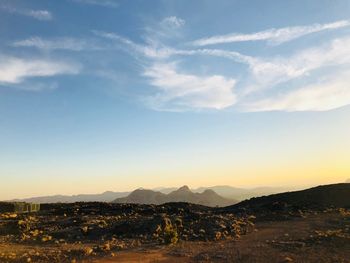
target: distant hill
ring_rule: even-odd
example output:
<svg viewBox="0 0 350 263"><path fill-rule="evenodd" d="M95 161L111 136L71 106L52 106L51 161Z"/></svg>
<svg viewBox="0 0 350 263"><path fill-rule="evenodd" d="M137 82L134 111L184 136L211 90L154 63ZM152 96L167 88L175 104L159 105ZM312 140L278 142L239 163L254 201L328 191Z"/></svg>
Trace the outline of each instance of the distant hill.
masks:
<svg viewBox="0 0 350 263"><path fill-rule="evenodd" d="M206 190L201 193L195 193L190 190L187 185L180 188L167 194L158 191L139 189L135 190L126 197L118 198L113 202L118 203L127 203L150 204L160 204L172 202L185 202L202 205L214 207L215 206L226 206L231 205L238 202L236 200L228 199L221 196L216 193L212 190Z"/></svg>
<svg viewBox="0 0 350 263"><path fill-rule="evenodd" d="M239 188L230 186L222 185L223 186L202 187L195 189L192 190L195 192L202 192L207 189L213 190L214 191L220 195L226 198L238 200L240 200L240 201L254 197L256 197L273 194L289 191L297 189L290 187L260 187L248 189L243 188Z"/></svg>
<svg viewBox="0 0 350 263"><path fill-rule="evenodd" d="M249 199L232 206L224 208L228 210L240 210L243 208L249 211L256 211L262 209L277 207L283 208L288 206L298 208L312 208L321 209L329 207L334 207L338 208L342 207L346 208L350 208L350 184L344 183L335 184L319 186L299 191L289 192L254 198Z"/></svg>
<svg viewBox="0 0 350 263"><path fill-rule="evenodd" d="M123 197L128 195L131 192L118 192L106 191L106 192L99 194L88 194L70 195L72 196L66 195L56 195L50 196L34 197L30 198L20 199L10 200L13 201L20 201L38 203L64 203L85 202L110 202L117 198Z"/></svg>
<svg viewBox="0 0 350 263"><path fill-rule="evenodd" d="M350 183L350 179L347 179L345 183Z"/></svg>

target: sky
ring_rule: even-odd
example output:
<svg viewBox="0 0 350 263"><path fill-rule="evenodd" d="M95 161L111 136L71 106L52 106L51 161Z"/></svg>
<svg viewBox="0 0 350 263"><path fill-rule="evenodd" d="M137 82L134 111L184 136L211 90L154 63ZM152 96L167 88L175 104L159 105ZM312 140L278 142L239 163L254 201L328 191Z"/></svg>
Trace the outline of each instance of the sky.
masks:
<svg viewBox="0 0 350 263"><path fill-rule="evenodd" d="M350 2L346 0L275 1L191 0L133 0L0 0L0 181L0 200L44 195L90 193L132 190L139 187L180 186L185 184L191 187L222 185L241 187L272 186L306 186L342 182L350 177Z"/></svg>

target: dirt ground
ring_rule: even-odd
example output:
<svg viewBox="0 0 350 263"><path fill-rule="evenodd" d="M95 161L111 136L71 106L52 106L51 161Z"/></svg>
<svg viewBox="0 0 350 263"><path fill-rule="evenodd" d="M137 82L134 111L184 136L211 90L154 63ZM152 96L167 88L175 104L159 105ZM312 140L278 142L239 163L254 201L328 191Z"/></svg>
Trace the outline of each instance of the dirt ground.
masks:
<svg viewBox="0 0 350 263"><path fill-rule="evenodd" d="M115 257L104 258L95 260L96 263L129 262L242 262L328 262L332 262L336 263L345 262L350 262L350 241L349 236L345 237L341 235L336 234L342 226L349 230L350 222L337 214L324 214L314 215L303 218L277 222L273 221L267 222L262 222L257 224L257 230L252 233L242 236L238 241L202 242L182 242L175 246L155 249L141 249L121 252L117 253Z"/></svg>
<svg viewBox="0 0 350 263"><path fill-rule="evenodd" d="M118 262L238 262L246 263L279 262L318 262L350 263L350 211L343 209L333 209L314 211L265 211L248 218L254 218L254 224L247 219L222 212L208 211L200 207L189 207L177 204L163 207L135 206L128 207L113 206L108 211L103 203L98 210L95 204L88 204L85 208L80 205L78 211L76 206L66 205L34 215L3 216L0 234L0 262L18 263L27 262L66 262L70 263L83 262L105 263ZM182 223L176 228L171 222L181 222L171 219L180 217ZM180 232L174 235L174 229ZM167 237L171 242L165 243ZM172 242L174 237L178 242Z"/></svg>

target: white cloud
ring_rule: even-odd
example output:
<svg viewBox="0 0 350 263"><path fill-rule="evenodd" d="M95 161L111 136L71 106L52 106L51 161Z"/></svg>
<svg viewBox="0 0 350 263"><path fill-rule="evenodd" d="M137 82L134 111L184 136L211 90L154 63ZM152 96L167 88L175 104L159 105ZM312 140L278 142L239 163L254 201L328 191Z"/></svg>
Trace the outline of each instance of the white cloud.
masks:
<svg viewBox="0 0 350 263"><path fill-rule="evenodd" d="M185 20L182 19L175 16L171 16L164 18L161 23L161 25L171 28L179 28L185 25Z"/></svg>
<svg viewBox="0 0 350 263"><path fill-rule="evenodd" d="M235 33L224 35L219 35L207 38L198 39L192 42L193 45L202 46L218 44L238 42L251 41L260 41L265 40L272 44L277 45L309 34L323 31L328 30L332 30L350 26L350 20L342 20L333 23L323 24L315 24L307 26L302 26L288 27L277 29L269 29L267 30L249 34L243 34Z"/></svg>
<svg viewBox="0 0 350 263"><path fill-rule="evenodd" d="M50 60L36 59L24 59L12 57L1 57L0 64L0 83L4 83L13 84L20 83L29 78L38 77L47 77L62 74L76 74L80 71L80 66L75 64L64 62Z"/></svg>
<svg viewBox="0 0 350 263"><path fill-rule="evenodd" d="M276 96L262 100L246 105L246 110L249 111L325 111L335 109L350 104L350 72L348 71L342 73L335 77L325 80L320 83L311 84L301 88Z"/></svg>
<svg viewBox="0 0 350 263"><path fill-rule="evenodd" d="M78 3L79 3L91 5L95 5L102 6L106 7L115 8L119 7L119 5L118 1L114 0L71 0Z"/></svg>
<svg viewBox="0 0 350 263"><path fill-rule="evenodd" d="M90 41L89 42L85 40L66 37L49 39L44 39L40 37L32 37L30 38L14 42L13 45L15 47L34 47L39 49L50 50L55 50L59 49L66 50L79 51L89 49L99 49L99 47Z"/></svg>
<svg viewBox="0 0 350 263"><path fill-rule="evenodd" d="M178 73L176 67L176 63L170 63L166 64L155 64L145 70L144 75L150 78L150 83L154 86L158 88L160 92L152 98L151 102L153 107L158 109L177 108L201 109L205 108L210 109L222 109L233 105L236 101L236 97L233 91L236 81L219 75L205 76L198 76L190 74Z"/></svg>
<svg viewBox="0 0 350 263"><path fill-rule="evenodd" d="M278 57L270 59L252 58L248 61L252 75L252 82L251 87L247 88L247 93L254 92L254 91L272 87L279 83L286 82L286 81L308 75L314 70L319 69L324 67L344 65L350 63L350 37L346 37L333 40L328 44L299 51L290 57Z"/></svg>
<svg viewBox="0 0 350 263"><path fill-rule="evenodd" d="M9 6L2 5L0 8L10 13L22 15L34 18L38 20L47 20L45 21L52 20L53 18L52 13L46 10L38 10L24 9L16 8Z"/></svg>

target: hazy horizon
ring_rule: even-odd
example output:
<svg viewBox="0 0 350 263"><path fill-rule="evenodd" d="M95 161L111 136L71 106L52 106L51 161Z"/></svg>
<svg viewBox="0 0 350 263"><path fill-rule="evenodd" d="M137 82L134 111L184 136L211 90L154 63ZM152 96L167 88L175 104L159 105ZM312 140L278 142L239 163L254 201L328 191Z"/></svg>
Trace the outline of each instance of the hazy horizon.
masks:
<svg viewBox="0 0 350 263"><path fill-rule="evenodd" d="M65 195L96 193L107 191L130 191L140 187L149 188L187 185L192 188L219 185L248 188L259 187L311 186L343 182L350 177L350 3L346 1L244 1L175 0L163 1L109 1L71 0L55 1L33 0L3 0L0 4L0 180L0 200L60 194Z"/></svg>
<svg viewBox="0 0 350 263"><path fill-rule="evenodd" d="M200 188L223 187L231 187L241 189L249 190L253 190L261 188L281 189L283 190L278 192L284 192L284 188L287 191L301 190L310 188L321 185L332 184L344 183L348 180L346 180L339 182L331 182L323 184L296 185L292 186L282 185L277 185L273 186L267 185L246 186L224 185L203 185L193 186L186 184L170 186L164 186L144 187L142 186L129 188L122 190L117 189L113 189L113 188L97 192L90 192L68 193L70 192L62 193L61 192L57 193L53 192L45 194L37 195L18 196L14 196L10 198L0 200L1 201L20 199L32 198L48 196L60 196L60 195L64 196L87 195L95 195L101 194L107 192L124 192L129 193L136 190L140 189L157 191L161 191L165 189L172 189L170 188L178 189L184 186L188 186L192 190L197 190Z"/></svg>

